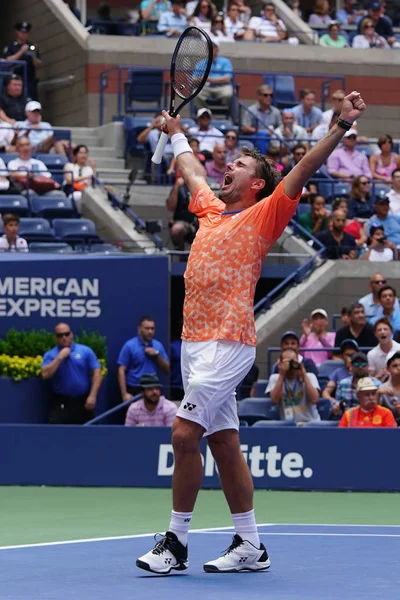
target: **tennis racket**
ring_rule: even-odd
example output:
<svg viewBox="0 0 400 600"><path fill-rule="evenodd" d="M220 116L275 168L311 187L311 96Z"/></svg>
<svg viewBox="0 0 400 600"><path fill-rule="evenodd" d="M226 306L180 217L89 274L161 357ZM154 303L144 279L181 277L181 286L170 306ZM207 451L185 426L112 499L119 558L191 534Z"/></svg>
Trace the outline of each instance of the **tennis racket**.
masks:
<svg viewBox="0 0 400 600"><path fill-rule="evenodd" d="M183 32L178 41L172 57L170 73L171 81L171 93L169 113L172 116L176 116L180 109L196 97L206 83L212 63L213 55L212 43L208 35L202 30L196 27L189 27ZM164 132L162 132L155 151L152 158L152 162L160 165L168 139L168 135ZM176 95L184 101L175 109L175 101Z"/></svg>

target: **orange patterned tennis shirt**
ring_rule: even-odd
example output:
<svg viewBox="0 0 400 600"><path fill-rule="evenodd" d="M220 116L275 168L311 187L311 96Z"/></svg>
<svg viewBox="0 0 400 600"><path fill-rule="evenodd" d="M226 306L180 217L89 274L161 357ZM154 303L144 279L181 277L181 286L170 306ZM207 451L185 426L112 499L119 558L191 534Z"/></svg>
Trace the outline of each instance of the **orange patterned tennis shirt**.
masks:
<svg viewBox="0 0 400 600"><path fill-rule="evenodd" d="M296 199L291 199L284 194L284 180L282 180L271 196L240 212L223 214L227 207L223 202L216 197L207 184L198 186L192 198L188 209L199 217L199 228L192 246L185 274L185 285L184 320L182 339L188 341L230 340L256 346L256 335L254 317L254 299L256 284L260 276L263 260L270 248L279 237L295 212L301 192Z"/></svg>

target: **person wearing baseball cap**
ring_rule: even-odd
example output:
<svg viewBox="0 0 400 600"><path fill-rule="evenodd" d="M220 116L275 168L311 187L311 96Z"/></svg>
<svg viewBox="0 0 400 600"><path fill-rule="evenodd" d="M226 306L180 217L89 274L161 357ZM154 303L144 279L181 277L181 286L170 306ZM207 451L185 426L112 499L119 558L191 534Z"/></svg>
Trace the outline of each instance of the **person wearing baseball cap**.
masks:
<svg viewBox="0 0 400 600"><path fill-rule="evenodd" d="M223 143L224 134L218 129L211 125L212 115L211 109L204 107L198 109L196 114L197 126L189 128L188 133L191 137L194 137L199 140L200 144L199 150L207 159L211 159L214 148L217 143Z"/></svg>
<svg viewBox="0 0 400 600"><path fill-rule="evenodd" d="M392 428L397 427L392 411L378 404L377 387L375 380L369 377L363 377L358 380L355 391L359 405L346 411L343 415L339 423L339 427L356 427L379 428L383 427Z"/></svg>
<svg viewBox="0 0 400 600"><path fill-rule="evenodd" d="M395 215L389 214L390 208L390 201L386 196L382 197L378 196L376 199L374 209L375 213L369 220L367 224L367 233L370 234L371 227L383 226L386 238L398 247L400 244L400 221Z"/></svg>
<svg viewBox="0 0 400 600"><path fill-rule="evenodd" d="M27 88L26 92L28 97L36 100L38 99L37 78L36 70L42 63L37 45L33 43L29 40L29 35L32 28L31 22L23 21L15 23L16 40L4 48L3 56L8 62L19 61L26 61L26 78ZM24 70L22 66L14 67L14 72L24 78Z"/></svg>
<svg viewBox="0 0 400 600"><path fill-rule="evenodd" d="M381 2L377 0L372 0L368 6L368 19L373 22L376 34L384 38L390 46L397 47L397 41L393 31L391 23L384 15ZM358 26L358 33L362 33L362 27L363 21L361 21Z"/></svg>
<svg viewBox="0 0 400 600"><path fill-rule="evenodd" d="M313 359L314 364L318 366L331 357L330 351L323 351L323 349L333 348L335 341L335 332L330 332L327 330L328 326L328 315L324 308L317 308L312 311L310 315L310 320L307 318L303 319L302 324L303 334L300 339L300 349L312 348L312 351L302 353L305 358Z"/></svg>
<svg viewBox="0 0 400 600"><path fill-rule="evenodd" d="M39 101L31 100L26 103L25 110L26 119L23 121L17 121L15 124L15 128L19 130L18 137L25 135L29 138L34 152L48 153L54 144L54 133L50 124L50 123L42 121L42 107ZM57 153L61 153L59 149Z"/></svg>
<svg viewBox="0 0 400 600"><path fill-rule="evenodd" d="M315 375L318 376L318 369L313 360L309 358L305 358L299 353L300 345L300 337L295 331L291 330L286 330L281 336L280 342L280 346L281 352L290 349L294 350L297 354L297 359L300 363L304 363L304 367L306 371ZM278 373L278 362L276 362L273 369L273 373Z"/></svg>

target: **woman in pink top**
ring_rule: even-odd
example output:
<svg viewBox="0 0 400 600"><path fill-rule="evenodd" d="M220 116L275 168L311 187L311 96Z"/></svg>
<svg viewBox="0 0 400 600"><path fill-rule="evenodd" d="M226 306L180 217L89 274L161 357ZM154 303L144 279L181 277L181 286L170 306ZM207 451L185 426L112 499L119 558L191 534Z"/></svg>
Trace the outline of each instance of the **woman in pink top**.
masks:
<svg viewBox="0 0 400 600"><path fill-rule="evenodd" d="M300 340L300 349L311 348L333 348L335 343L335 332L327 332L328 322L328 313L323 309L316 309L310 314L311 321L311 325L308 319L303 319L302 324L303 334ZM317 351L301 352L304 357L312 359L317 366L329 359L331 355L329 351L315 350Z"/></svg>
<svg viewBox="0 0 400 600"><path fill-rule="evenodd" d="M375 179L387 182L391 182L391 178L393 171L400 168L400 156L397 154L392 152L393 146L393 138L388 134L378 137L378 145L381 150L381 153L370 156L370 166L373 179Z"/></svg>

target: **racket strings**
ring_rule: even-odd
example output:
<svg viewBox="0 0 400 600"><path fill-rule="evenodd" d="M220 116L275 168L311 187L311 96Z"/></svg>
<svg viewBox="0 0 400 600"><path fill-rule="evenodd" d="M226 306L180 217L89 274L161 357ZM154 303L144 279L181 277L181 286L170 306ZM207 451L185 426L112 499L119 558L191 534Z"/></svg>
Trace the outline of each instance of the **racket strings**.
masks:
<svg viewBox="0 0 400 600"><path fill-rule="evenodd" d="M203 34L194 28L186 35L182 36L180 44L175 57L175 66L172 84L177 95L184 99L188 98L194 95L204 82L204 78L207 76L209 57L209 46L207 40Z"/></svg>

